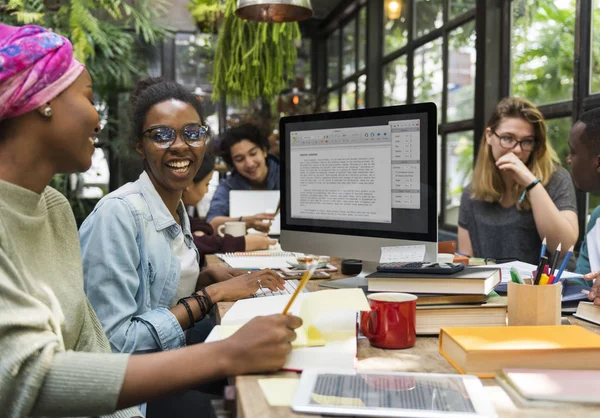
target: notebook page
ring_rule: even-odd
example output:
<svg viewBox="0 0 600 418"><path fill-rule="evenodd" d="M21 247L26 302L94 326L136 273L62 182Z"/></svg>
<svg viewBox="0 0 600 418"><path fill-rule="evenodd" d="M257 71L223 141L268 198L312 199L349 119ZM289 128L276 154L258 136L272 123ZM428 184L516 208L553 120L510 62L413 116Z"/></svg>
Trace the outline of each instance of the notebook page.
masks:
<svg viewBox="0 0 600 418"><path fill-rule="evenodd" d="M247 269L277 269L288 268L297 261L294 253L286 252L281 252L279 253L234 253L218 254L217 256L232 268Z"/></svg>

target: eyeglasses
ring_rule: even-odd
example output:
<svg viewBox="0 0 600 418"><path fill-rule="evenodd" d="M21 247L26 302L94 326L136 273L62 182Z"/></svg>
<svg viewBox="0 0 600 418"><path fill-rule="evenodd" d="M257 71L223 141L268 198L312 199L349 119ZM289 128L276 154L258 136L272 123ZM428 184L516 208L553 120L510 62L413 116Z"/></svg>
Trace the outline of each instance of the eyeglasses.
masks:
<svg viewBox="0 0 600 418"><path fill-rule="evenodd" d="M537 143L535 139L530 139L518 140L513 136L509 134L498 135L495 131L492 131L493 134L499 138L499 142L501 147L507 149L514 149L518 145L520 145L523 151L532 151L536 148Z"/></svg>
<svg viewBox="0 0 600 418"><path fill-rule="evenodd" d="M209 127L196 123L192 123L184 126L184 127L178 130L169 126L156 126L142 132L142 137L148 135L150 139L157 147L165 149L170 147L175 141L177 133L181 133L181 137L190 147L199 147L204 145L210 138Z"/></svg>

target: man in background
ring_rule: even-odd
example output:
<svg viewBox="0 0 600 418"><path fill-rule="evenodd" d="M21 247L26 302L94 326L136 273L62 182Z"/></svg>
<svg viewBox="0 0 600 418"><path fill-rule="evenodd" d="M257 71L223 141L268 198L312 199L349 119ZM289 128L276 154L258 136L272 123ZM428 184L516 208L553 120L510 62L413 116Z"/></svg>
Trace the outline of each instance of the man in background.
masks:
<svg viewBox="0 0 600 418"><path fill-rule="evenodd" d="M595 109L584 113L578 122L573 125L569 138L569 154L566 160L571 167L572 177L576 187L585 192L600 192L600 109ZM597 219L600 215L600 205L593 212L589 221L577 264L576 272L584 274L584 280L593 280L600 276L600 223ZM600 305L600 280L595 280L589 295L589 300L593 300L595 304Z"/></svg>

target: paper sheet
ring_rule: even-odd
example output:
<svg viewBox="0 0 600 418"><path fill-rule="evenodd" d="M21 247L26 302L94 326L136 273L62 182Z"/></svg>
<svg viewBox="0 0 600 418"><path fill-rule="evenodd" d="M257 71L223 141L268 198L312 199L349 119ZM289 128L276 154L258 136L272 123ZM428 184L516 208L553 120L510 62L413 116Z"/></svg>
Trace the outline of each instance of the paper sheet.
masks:
<svg viewBox="0 0 600 418"><path fill-rule="evenodd" d="M273 378L269 379L258 379L259 385L270 406L290 406L296 391L298 385L299 379L295 378Z"/></svg>
<svg viewBox="0 0 600 418"><path fill-rule="evenodd" d="M416 245L412 246L401 246L381 247L381 254L380 263L393 262L419 262L424 260L426 250L425 245Z"/></svg>

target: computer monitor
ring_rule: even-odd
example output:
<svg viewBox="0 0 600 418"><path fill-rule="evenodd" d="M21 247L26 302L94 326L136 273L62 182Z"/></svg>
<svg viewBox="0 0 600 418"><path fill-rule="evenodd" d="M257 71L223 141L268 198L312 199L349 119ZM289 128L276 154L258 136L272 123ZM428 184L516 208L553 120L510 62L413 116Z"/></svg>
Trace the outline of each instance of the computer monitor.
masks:
<svg viewBox="0 0 600 418"><path fill-rule="evenodd" d="M375 270L381 255L381 247L409 245L425 245L425 261L435 261L437 257L437 114L435 103L425 103L390 107L285 117L280 120L281 202L281 245L285 250L363 260L363 271L358 280L329 281L331 287L353 287L366 285L365 275Z"/></svg>

